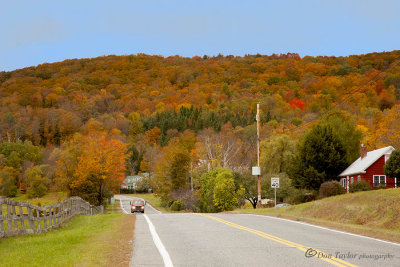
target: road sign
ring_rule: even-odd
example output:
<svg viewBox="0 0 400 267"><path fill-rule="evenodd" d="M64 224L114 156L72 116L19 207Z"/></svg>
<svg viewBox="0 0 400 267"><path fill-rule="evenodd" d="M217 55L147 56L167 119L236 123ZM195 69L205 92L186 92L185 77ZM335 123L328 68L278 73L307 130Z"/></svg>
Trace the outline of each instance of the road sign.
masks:
<svg viewBox="0 0 400 267"><path fill-rule="evenodd" d="M260 167L256 166L254 167L252 167L252 175L260 175Z"/></svg>
<svg viewBox="0 0 400 267"><path fill-rule="evenodd" d="M271 188L279 188L279 178L277 177L272 177L271 180Z"/></svg>

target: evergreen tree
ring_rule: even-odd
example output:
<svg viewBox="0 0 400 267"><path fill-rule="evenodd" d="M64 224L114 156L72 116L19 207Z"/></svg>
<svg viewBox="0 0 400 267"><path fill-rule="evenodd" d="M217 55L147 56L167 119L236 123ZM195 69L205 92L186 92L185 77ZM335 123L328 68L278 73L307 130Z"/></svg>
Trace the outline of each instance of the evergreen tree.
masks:
<svg viewBox="0 0 400 267"><path fill-rule="evenodd" d="M346 155L346 151L343 144L329 125L322 124L314 126L299 146L298 153L294 158L288 172L293 181L294 186L299 188L318 189L323 182L331 180L338 180L338 174L347 166Z"/></svg>
<svg viewBox="0 0 400 267"><path fill-rule="evenodd" d="M386 176L391 177L395 177L400 178L400 150L396 150L392 152L389 159L386 163L384 168L384 172Z"/></svg>

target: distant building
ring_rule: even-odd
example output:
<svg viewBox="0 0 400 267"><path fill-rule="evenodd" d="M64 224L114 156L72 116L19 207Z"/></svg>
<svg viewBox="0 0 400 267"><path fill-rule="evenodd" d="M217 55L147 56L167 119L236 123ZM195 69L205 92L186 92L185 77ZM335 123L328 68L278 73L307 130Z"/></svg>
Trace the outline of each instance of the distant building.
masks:
<svg viewBox="0 0 400 267"><path fill-rule="evenodd" d="M400 186L400 182L395 178L387 177L384 173L384 166L390 155L395 149L391 146L386 147L368 152L366 147L362 145L360 151L361 156L339 175L342 186L348 190L350 185L355 182L364 181L368 182L372 187L384 186L389 188L398 187Z"/></svg>
<svg viewBox="0 0 400 267"><path fill-rule="evenodd" d="M124 180L122 185L121 188L128 189L135 189L136 183L140 181L145 177L147 177L150 175L147 173L143 173L139 175L127 176L126 177Z"/></svg>

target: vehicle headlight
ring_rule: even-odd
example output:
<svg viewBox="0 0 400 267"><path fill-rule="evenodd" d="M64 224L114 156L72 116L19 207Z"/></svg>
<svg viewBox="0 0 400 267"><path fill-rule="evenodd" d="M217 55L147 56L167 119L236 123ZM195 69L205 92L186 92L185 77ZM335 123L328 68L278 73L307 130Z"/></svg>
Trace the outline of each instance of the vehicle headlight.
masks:
<svg viewBox="0 0 400 267"><path fill-rule="evenodd" d="M141 209L144 209L144 206L141 206Z"/></svg>

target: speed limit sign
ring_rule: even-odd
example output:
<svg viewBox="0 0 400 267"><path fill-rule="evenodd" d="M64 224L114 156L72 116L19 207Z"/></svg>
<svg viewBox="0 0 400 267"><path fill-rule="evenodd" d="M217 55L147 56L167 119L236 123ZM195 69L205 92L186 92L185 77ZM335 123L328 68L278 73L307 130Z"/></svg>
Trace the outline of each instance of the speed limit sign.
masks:
<svg viewBox="0 0 400 267"><path fill-rule="evenodd" d="M271 188L279 188L279 178L277 177L272 177L271 180Z"/></svg>

